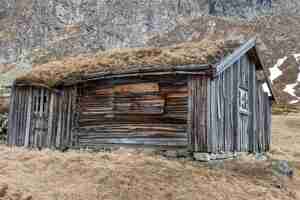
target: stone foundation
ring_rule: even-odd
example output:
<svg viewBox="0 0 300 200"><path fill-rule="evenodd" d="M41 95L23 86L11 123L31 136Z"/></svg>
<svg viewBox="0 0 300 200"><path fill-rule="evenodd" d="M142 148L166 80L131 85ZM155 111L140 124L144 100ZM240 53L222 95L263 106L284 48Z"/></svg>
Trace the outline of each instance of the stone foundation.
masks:
<svg viewBox="0 0 300 200"><path fill-rule="evenodd" d="M193 155L194 159L198 161L205 162L207 162L213 160L221 160L237 158L243 155L249 154L246 152L223 152L215 154L213 153L208 153L194 152Z"/></svg>

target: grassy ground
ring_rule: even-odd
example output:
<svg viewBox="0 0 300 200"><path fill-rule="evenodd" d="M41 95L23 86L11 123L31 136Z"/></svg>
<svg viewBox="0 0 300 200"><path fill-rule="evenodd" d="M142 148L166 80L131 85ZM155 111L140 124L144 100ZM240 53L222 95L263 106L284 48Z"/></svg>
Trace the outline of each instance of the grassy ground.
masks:
<svg viewBox="0 0 300 200"><path fill-rule="evenodd" d="M92 200L96 199L123 200L177 199L200 200L261 200L275 200L300 199L300 123L300 115L293 114L286 116L273 116L273 148L269 156L274 159L289 159L295 168L295 176L291 178L280 178L273 175L270 168L270 161L257 161L249 157L244 157L240 160L233 160L218 164L214 167L196 162L184 160L169 160L158 155L150 155L150 153L128 150L118 151L111 153L100 153L74 152L60 153L47 150L41 151L30 151L20 148L8 148L0 145L0 199L28 200L32 199L43 200Z"/></svg>
<svg viewBox="0 0 300 200"><path fill-rule="evenodd" d="M271 152L273 156L277 158L293 160L293 161L300 162L300 114L295 113L283 116L285 115L277 115L273 116L272 121L273 119L272 143L273 143Z"/></svg>

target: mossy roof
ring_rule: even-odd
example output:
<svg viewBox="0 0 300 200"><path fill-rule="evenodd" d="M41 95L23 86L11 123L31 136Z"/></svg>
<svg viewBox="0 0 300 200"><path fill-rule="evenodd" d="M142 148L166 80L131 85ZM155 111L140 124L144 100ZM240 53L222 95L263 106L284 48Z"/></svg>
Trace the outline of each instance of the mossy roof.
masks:
<svg viewBox="0 0 300 200"><path fill-rule="evenodd" d="M170 71L174 70L174 66L196 64L215 64L231 52L241 44L236 41L217 40L205 38L197 42L188 42L166 47L154 48L131 48L115 49L99 52L94 55L81 55L74 57L67 57L61 60L54 61L44 64L34 66L30 72L17 78L17 83L36 84L42 84L52 88L72 80L80 79L85 76L95 73L118 74L128 73L132 71L144 72L150 69L153 71Z"/></svg>

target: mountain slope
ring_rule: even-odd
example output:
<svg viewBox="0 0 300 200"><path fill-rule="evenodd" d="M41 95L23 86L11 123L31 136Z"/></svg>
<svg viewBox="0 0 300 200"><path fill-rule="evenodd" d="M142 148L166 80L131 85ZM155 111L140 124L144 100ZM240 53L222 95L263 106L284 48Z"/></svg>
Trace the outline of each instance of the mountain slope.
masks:
<svg viewBox="0 0 300 200"><path fill-rule="evenodd" d="M270 67L269 72L278 100L283 103L297 103L300 96L300 58L299 60L300 47L299 43L300 39L300 16L268 16L256 18L257 19L251 21L239 20L230 18L212 17L203 17L184 20L179 23L176 28L168 33L151 38L148 43L157 46L165 46L186 41L196 41L208 35L212 34L218 37L222 37L245 40L247 38L255 36L258 37L258 47L260 51L262 59L266 67ZM295 89L294 93L290 91Z"/></svg>
<svg viewBox="0 0 300 200"><path fill-rule="evenodd" d="M268 67L275 67L272 73L283 73L274 80L275 88L281 102L293 103L298 102L300 95L300 85L296 82L298 71L298 61L294 55L300 53L298 45L299 37L299 28L300 2L296 0L185 0L166 0L162 1L152 0L70 0L66 1L58 0L43 1L39 0L0 0L0 64L15 64L13 71L0 74L0 86L10 84L18 74L28 71L34 65L61 58L70 55L77 55L83 53L91 53L117 47L136 47L150 45L161 46L172 42L172 37L174 42L184 41L192 36L197 37L193 32L210 32L214 22L204 17L202 22L199 17L214 15L221 17L227 16L226 20L218 20L216 27L218 34L222 34L222 29L228 26L240 27L235 30L245 32L249 29L254 30L262 39L262 46L264 58ZM286 58L285 63L280 66L275 66L279 59ZM197 27L183 25L192 21ZM152 43L156 38L159 43ZM163 37L168 34L170 38ZM159 37L167 39L158 40ZM227 32L231 32L227 27ZM253 29L250 23L254 25Z"/></svg>

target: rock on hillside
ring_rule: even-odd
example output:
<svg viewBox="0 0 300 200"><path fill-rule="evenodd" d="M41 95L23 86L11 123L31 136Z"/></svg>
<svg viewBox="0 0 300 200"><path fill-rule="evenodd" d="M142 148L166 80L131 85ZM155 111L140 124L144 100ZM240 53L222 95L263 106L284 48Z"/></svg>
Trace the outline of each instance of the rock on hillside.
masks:
<svg viewBox="0 0 300 200"><path fill-rule="evenodd" d="M5 39L11 38L15 38L15 44L5 45L16 51L8 53L19 62L27 62L31 63L40 62L44 62L51 58L59 58L66 55L90 52L117 47L144 46L148 38L158 33L164 33L173 30L182 17L196 17L211 14L221 16L236 16L240 18L251 19L263 15L276 15L288 13L294 15L299 14L300 4L299 0L166 0L162 1L152 0L114 0L110 1L104 0L70 0L66 1L54 0L43 1L39 0L0 0L1 5L0 12L0 19L12 22L16 25L3 27L5 31ZM6 59L9 63L13 59Z"/></svg>
<svg viewBox="0 0 300 200"><path fill-rule="evenodd" d="M298 30L299 26L297 22L300 9L300 2L296 0L166 0L162 1L152 0L72 0L65 1L56 0L0 0L0 63L9 64L14 63L16 67L12 71L0 74L0 80L6 78L4 83L10 83L18 73L26 72L33 64L42 63L68 55L76 55L82 53L90 53L111 48L146 46L157 35L161 35L178 30L186 20L186 18L198 18L205 15L230 16L232 23L247 26L248 22L240 22L239 19L255 20L256 26L255 30L267 35L260 34L265 38L263 47L267 48L265 55L267 59L268 66L274 66L279 58L299 53L297 49ZM288 74L275 80L277 89L283 101L297 101L298 86L295 82L295 77ZM184 39L189 36L190 30L185 29L175 36ZM277 51L268 52L277 46L279 41L281 46ZM296 91L287 90L286 84L294 84L288 88ZM290 69L297 71L297 67L291 65ZM268 17L258 18L265 15L274 17ZM285 81L282 86L281 78ZM284 94L284 90L290 92ZM286 94L291 96L285 98ZM198 24L203 29L202 24Z"/></svg>

